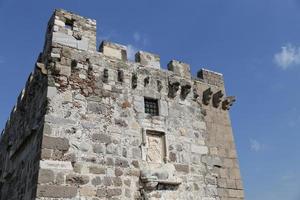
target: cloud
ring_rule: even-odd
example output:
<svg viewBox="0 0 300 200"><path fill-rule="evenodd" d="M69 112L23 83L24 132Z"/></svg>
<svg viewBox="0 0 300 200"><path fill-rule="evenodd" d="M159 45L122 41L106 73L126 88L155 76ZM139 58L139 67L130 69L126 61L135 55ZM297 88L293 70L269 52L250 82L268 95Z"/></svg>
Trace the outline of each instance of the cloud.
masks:
<svg viewBox="0 0 300 200"><path fill-rule="evenodd" d="M134 61L135 59L135 55L138 50L138 48L130 44L128 45L127 46L127 56L129 60Z"/></svg>
<svg viewBox="0 0 300 200"><path fill-rule="evenodd" d="M262 145L256 140L252 139L250 139L250 149L255 152L257 152L261 150L262 149Z"/></svg>
<svg viewBox="0 0 300 200"><path fill-rule="evenodd" d="M297 47L291 44L287 44L287 45L281 47L281 51L275 54L274 57L274 61L281 69L285 70L295 66L300 66L300 47Z"/></svg>
<svg viewBox="0 0 300 200"><path fill-rule="evenodd" d="M141 33L137 31L135 31L132 36L135 43L139 44L144 46L149 45L149 40L147 36L146 35L146 34Z"/></svg>
<svg viewBox="0 0 300 200"><path fill-rule="evenodd" d="M141 33L137 31L135 31L132 35L133 40L132 44L128 44L127 47L127 55L129 60L133 61L135 60L135 56L136 52L137 52L141 49L142 49L149 44L149 40L147 36L146 35Z"/></svg>
<svg viewBox="0 0 300 200"><path fill-rule="evenodd" d="M141 36L139 32L135 32L133 35L134 40L135 42L139 42L141 40Z"/></svg>

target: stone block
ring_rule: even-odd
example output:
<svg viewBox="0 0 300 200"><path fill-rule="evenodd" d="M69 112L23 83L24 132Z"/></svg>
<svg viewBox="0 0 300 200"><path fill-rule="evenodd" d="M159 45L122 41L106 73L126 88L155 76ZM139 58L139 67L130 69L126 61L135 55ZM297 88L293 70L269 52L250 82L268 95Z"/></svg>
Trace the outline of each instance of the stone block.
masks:
<svg viewBox="0 0 300 200"><path fill-rule="evenodd" d="M84 186L80 188L79 191L81 197L95 197L96 195L96 189L93 187L88 186Z"/></svg>
<svg viewBox="0 0 300 200"><path fill-rule="evenodd" d="M111 188L107 189L107 197L109 198L115 196L120 196L122 193L122 189L120 188L114 188L110 189Z"/></svg>
<svg viewBox="0 0 300 200"><path fill-rule="evenodd" d="M127 159L121 158L116 158L115 162L115 166L125 168L129 167L129 164Z"/></svg>
<svg viewBox="0 0 300 200"><path fill-rule="evenodd" d="M94 134L92 135L92 139L93 141L102 143L109 144L112 142L111 136L110 136L106 134L101 133L99 134Z"/></svg>
<svg viewBox="0 0 300 200"><path fill-rule="evenodd" d="M228 189L229 197L238 198L243 198L244 196L243 190L240 190Z"/></svg>
<svg viewBox="0 0 300 200"><path fill-rule="evenodd" d="M75 48L86 51L88 50L88 44L89 40L83 36L81 40L79 40L75 39L72 35L70 35L60 32L53 32L52 42L68 46L74 48Z"/></svg>
<svg viewBox="0 0 300 200"><path fill-rule="evenodd" d="M48 136L44 135L43 138L42 144L42 148L53 149L64 151L68 151L70 146L69 144L69 140L65 138L53 137Z"/></svg>
<svg viewBox="0 0 300 200"><path fill-rule="evenodd" d="M96 177L94 178L93 178L91 182L93 184L91 185L97 186L102 184L102 179L100 177Z"/></svg>
<svg viewBox="0 0 300 200"><path fill-rule="evenodd" d="M191 152L194 153L203 154L207 154L208 152L208 147L207 146L203 146L192 144L191 147Z"/></svg>
<svg viewBox="0 0 300 200"><path fill-rule="evenodd" d="M39 172L38 183L50 183L54 182L54 172L52 170L46 169L40 169Z"/></svg>
<svg viewBox="0 0 300 200"><path fill-rule="evenodd" d="M158 55L147 52L142 51L138 51L136 55L135 56L135 61L140 63L142 65L146 67L151 67L155 68L160 69L160 57Z"/></svg>
<svg viewBox="0 0 300 200"><path fill-rule="evenodd" d="M69 186L48 185L39 185L37 189L37 197L41 197L58 198L74 198L77 194L77 187Z"/></svg>
<svg viewBox="0 0 300 200"><path fill-rule="evenodd" d="M103 41L100 46L99 49L99 51L103 53L104 55L115 58L125 61L127 61L127 53L126 46L125 46L118 44L106 41Z"/></svg>
<svg viewBox="0 0 300 200"><path fill-rule="evenodd" d="M71 185L84 185L88 183L89 181L89 176L83 175L70 174L66 176L66 182Z"/></svg>
<svg viewBox="0 0 300 200"><path fill-rule="evenodd" d="M115 168L115 175L118 176L122 176L123 175L123 171L122 168Z"/></svg>
<svg viewBox="0 0 300 200"><path fill-rule="evenodd" d="M49 159L51 158L52 152L54 150L48 149L42 149L41 156L41 158L42 160Z"/></svg>
<svg viewBox="0 0 300 200"><path fill-rule="evenodd" d="M47 96L50 100L51 99L56 96L57 92L57 91L56 87L48 87L47 90Z"/></svg>
<svg viewBox="0 0 300 200"><path fill-rule="evenodd" d="M169 70L173 72L177 75L188 79L191 79L190 67L189 64L184 63L179 61L173 60L168 63L168 70Z"/></svg>
<svg viewBox="0 0 300 200"><path fill-rule="evenodd" d="M185 164L174 164L176 171L185 173L189 173L190 172L189 165Z"/></svg>
<svg viewBox="0 0 300 200"><path fill-rule="evenodd" d="M105 174L106 173L106 169L103 167L96 165L91 166L89 168L89 172L93 174Z"/></svg>
<svg viewBox="0 0 300 200"><path fill-rule="evenodd" d="M106 197L107 196L107 192L105 188L99 188L98 190L97 188L96 196L99 197Z"/></svg>
<svg viewBox="0 0 300 200"><path fill-rule="evenodd" d="M112 177L105 176L104 178L103 176L103 181L102 181L104 186L109 186L113 185L113 182Z"/></svg>
<svg viewBox="0 0 300 200"><path fill-rule="evenodd" d="M93 152L99 154L106 152L105 151L105 145L103 144L97 144L93 145Z"/></svg>
<svg viewBox="0 0 300 200"><path fill-rule="evenodd" d="M114 177L112 178L114 186L122 186L122 179L119 177Z"/></svg>
<svg viewBox="0 0 300 200"><path fill-rule="evenodd" d="M68 171L72 171L73 169L72 165L70 161L62 161L46 160L41 160L40 163L40 168L45 169L61 170Z"/></svg>

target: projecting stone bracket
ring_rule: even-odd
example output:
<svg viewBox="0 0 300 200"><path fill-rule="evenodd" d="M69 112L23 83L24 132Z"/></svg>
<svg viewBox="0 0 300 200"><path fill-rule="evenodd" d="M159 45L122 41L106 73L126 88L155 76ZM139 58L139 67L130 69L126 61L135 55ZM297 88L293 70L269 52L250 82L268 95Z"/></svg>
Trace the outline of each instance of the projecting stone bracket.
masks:
<svg viewBox="0 0 300 200"><path fill-rule="evenodd" d="M212 97L213 91L212 93L211 88L206 89L203 93L203 96L202 101L204 105L208 105Z"/></svg>
<svg viewBox="0 0 300 200"><path fill-rule="evenodd" d="M214 107L218 108L222 100L222 98L224 95L222 91L221 90L217 92L213 95L213 105Z"/></svg>
<svg viewBox="0 0 300 200"><path fill-rule="evenodd" d="M162 167L158 168L149 168L141 170L141 175L140 179L142 183L142 188L147 191L159 190L164 189L176 189L182 182L182 180L176 177L175 178L174 171L175 173L175 168L173 164L164 164Z"/></svg>
<svg viewBox="0 0 300 200"><path fill-rule="evenodd" d="M106 83L108 82L109 74L108 73L108 69L104 69L103 74L103 82Z"/></svg>
<svg viewBox="0 0 300 200"><path fill-rule="evenodd" d="M132 76L132 81L131 79L132 84L132 88L134 89L138 86L137 85L138 78L136 73L133 73Z"/></svg>
<svg viewBox="0 0 300 200"><path fill-rule="evenodd" d="M226 97L224 101L222 103L222 109L227 110L231 109L230 108L236 100L235 96L230 96Z"/></svg>
<svg viewBox="0 0 300 200"><path fill-rule="evenodd" d="M192 86L191 85L189 82L184 82L181 86L181 98L184 99L187 97L187 96L191 91Z"/></svg>
<svg viewBox="0 0 300 200"><path fill-rule="evenodd" d="M157 80L157 89L159 93L162 89L163 87L163 86L161 81L159 80Z"/></svg>
<svg viewBox="0 0 300 200"><path fill-rule="evenodd" d="M173 78L170 78L169 81L169 91L168 96L171 98L175 98L177 94L177 90L178 91L180 86L180 82L177 80Z"/></svg>

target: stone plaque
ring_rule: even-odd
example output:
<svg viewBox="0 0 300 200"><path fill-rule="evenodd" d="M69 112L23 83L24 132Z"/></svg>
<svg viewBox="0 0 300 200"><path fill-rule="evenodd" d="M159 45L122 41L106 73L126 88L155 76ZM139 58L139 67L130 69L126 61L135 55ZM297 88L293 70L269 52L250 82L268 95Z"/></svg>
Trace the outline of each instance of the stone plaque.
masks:
<svg viewBox="0 0 300 200"><path fill-rule="evenodd" d="M165 155L165 148L164 135L160 133L156 133L150 132L151 133L147 133L147 147L148 145L147 152L147 160L148 162L157 163L163 163Z"/></svg>

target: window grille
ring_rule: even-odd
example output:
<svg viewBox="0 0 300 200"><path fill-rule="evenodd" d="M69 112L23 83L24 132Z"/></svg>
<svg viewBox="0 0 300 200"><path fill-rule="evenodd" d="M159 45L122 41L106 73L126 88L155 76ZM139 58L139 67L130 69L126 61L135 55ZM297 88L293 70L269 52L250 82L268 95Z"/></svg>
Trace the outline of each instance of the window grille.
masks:
<svg viewBox="0 0 300 200"><path fill-rule="evenodd" d="M145 109L145 113L147 113L153 116L157 116L159 115L158 100L156 99L145 98L144 101Z"/></svg>

